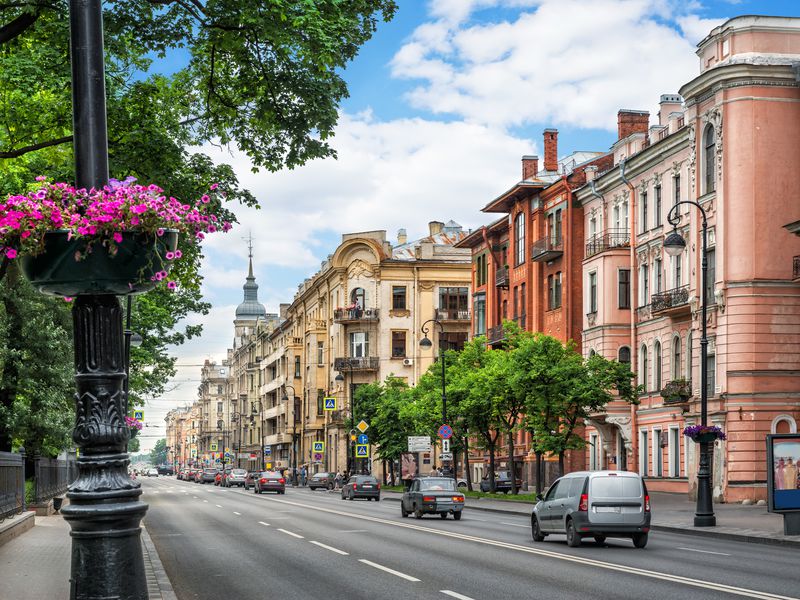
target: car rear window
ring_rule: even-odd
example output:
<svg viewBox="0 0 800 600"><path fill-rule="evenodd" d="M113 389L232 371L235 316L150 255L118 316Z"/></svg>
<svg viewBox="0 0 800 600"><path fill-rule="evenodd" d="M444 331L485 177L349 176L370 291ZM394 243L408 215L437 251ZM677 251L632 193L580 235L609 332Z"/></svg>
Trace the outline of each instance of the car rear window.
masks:
<svg viewBox="0 0 800 600"><path fill-rule="evenodd" d="M642 494L642 487L639 479L634 477L604 476L591 478L590 491L591 495L597 498L618 498L622 497L633 498L639 498Z"/></svg>
<svg viewBox="0 0 800 600"><path fill-rule="evenodd" d="M311 478L316 479L320 479L325 478L327 477L327 473L317 473Z"/></svg>
<svg viewBox="0 0 800 600"><path fill-rule="evenodd" d="M377 480L375 478L371 477L358 477L357 480L358 483L366 483L377 484Z"/></svg>
<svg viewBox="0 0 800 600"><path fill-rule="evenodd" d="M237 475L247 474L246 473L246 471L242 469L234 469L230 472Z"/></svg>
<svg viewBox="0 0 800 600"><path fill-rule="evenodd" d="M207 473L215 473L218 471L215 469L205 469L204 472Z"/></svg>
<svg viewBox="0 0 800 600"><path fill-rule="evenodd" d="M420 480L420 490L425 491L447 490L451 491L455 491L454 481L451 479L432 479L426 479Z"/></svg>

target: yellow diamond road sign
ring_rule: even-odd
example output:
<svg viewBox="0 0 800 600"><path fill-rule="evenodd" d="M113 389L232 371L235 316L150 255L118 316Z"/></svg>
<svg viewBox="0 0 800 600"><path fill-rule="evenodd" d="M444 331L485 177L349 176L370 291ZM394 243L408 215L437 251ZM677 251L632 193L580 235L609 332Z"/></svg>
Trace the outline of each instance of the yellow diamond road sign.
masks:
<svg viewBox="0 0 800 600"><path fill-rule="evenodd" d="M356 426L356 427L361 433L365 433L369 427L368 423L367 423L363 420L361 420Z"/></svg>

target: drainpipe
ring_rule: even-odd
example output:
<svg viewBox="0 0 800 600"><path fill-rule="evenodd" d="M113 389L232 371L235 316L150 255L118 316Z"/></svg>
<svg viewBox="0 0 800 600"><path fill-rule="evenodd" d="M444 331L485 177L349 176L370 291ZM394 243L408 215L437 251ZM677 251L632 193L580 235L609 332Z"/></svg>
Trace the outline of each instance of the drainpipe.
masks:
<svg viewBox="0 0 800 600"><path fill-rule="evenodd" d="M638 302L638 274L635 269L635 235L636 213L635 188L625 175L626 158L620 161L620 175L622 180L629 189L631 197L629 206L630 232L630 261L631 277L630 330L631 368L637 369L638 364L638 349L636 323L636 306ZM632 456L629 460L635 468L633 470L639 471L638 430L636 405L631 405L631 438Z"/></svg>
<svg viewBox="0 0 800 600"><path fill-rule="evenodd" d="M495 283L496 273L499 263L495 254L489 241L486 226L482 230L482 238L487 247L492 258L492 270L491 274L487 271L486 294L486 308L485 312L486 318L486 335L488 336L490 325L488 315L494 314L492 326L498 325L502 323L500 292ZM496 308L496 313L491 312ZM508 275L510 281L510 271Z"/></svg>
<svg viewBox="0 0 800 600"><path fill-rule="evenodd" d="M562 182L567 191L567 220L566 227L562 232L562 244L566 245L564 251L566 259L565 264L567 268L567 292L565 296L565 339L567 342L572 338L573 324L573 317L572 312L573 300L571 292L573 288L572 285L573 275L572 262L573 222L572 191L567 181L567 176L562 174ZM568 239L563 233L568 232Z"/></svg>
<svg viewBox="0 0 800 600"><path fill-rule="evenodd" d="M603 229L608 229L607 208L605 199L603 195L596 191L596 187L595 180L592 180L589 182L591 194L601 200L602 211L601 213L602 221L602 225Z"/></svg>

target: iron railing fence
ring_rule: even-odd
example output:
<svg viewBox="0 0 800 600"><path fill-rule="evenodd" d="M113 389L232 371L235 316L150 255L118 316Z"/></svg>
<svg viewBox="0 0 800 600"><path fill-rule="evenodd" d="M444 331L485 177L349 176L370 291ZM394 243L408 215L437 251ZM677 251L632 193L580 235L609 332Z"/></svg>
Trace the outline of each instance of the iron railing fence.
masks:
<svg viewBox="0 0 800 600"><path fill-rule="evenodd" d="M77 461L72 457L65 460L42 457L38 457L34 460L35 478L35 492L34 496L37 503L45 502L57 496L65 494L69 485L78 477Z"/></svg>
<svg viewBox="0 0 800 600"><path fill-rule="evenodd" d="M20 454L4 452L0 452L0 521L25 510L24 458Z"/></svg>

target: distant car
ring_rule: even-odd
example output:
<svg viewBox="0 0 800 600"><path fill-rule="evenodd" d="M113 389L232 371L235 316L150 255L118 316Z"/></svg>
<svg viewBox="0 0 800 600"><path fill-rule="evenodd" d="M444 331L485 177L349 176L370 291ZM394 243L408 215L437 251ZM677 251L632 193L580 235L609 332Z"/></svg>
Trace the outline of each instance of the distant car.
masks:
<svg viewBox="0 0 800 600"><path fill-rule="evenodd" d="M446 519L448 514L453 514L454 520L460 520L464 506L464 495L457 490L454 480L450 478L428 477L413 480L409 490L403 493L401 500L401 515L405 518L412 512L417 519L421 519L424 514L439 514L442 519Z"/></svg>
<svg viewBox="0 0 800 600"><path fill-rule="evenodd" d="M196 483L202 483L202 479L203 471L202 469L194 469L193 472L193 476L192 480Z"/></svg>
<svg viewBox="0 0 800 600"><path fill-rule="evenodd" d="M509 473L506 471L497 471L495 474L495 492L500 493L510 493L512 490L512 484ZM491 482L488 474L483 477L480 483L480 490L483 492L490 492L491 488ZM522 482L520 478L516 478L516 482L518 491L521 488Z"/></svg>
<svg viewBox="0 0 800 600"><path fill-rule="evenodd" d="M274 491L280 494L285 494L285 486L286 480L280 473L271 471L263 471L258 474L258 477L254 477L254 493L259 494L263 493L265 491Z"/></svg>
<svg viewBox="0 0 800 600"><path fill-rule="evenodd" d="M158 470L155 468L149 468L147 471L147 476L150 477L158 477L159 475Z"/></svg>
<svg viewBox="0 0 800 600"><path fill-rule="evenodd" d="M631 538L635 547L644 548L647 543L651 520L650 501L646 486L641 476L637 473L622 471L586 471L571 473L555 481L535 506L531 518L532 539L537 542L543 541L548 534L566 534L569 547L579 547L583 537L593 537L598 544L604 543L607 537L624 537Z"/></svg>
<svg viewBox="0 0 800 600"><path fill-rule="evenodd" d="M342 489L341 498L351 500L358 498L364 498L371 500L380 501L380 483L373 476L360 475L356 475L351 477L345 484Z"/></svg>
<svg viewBox="0 0 800 600"><path fill-rule="evenodd" d="M172 466L166 465L159 465L157 468L159 475L170 476L170 475L174 475L174 470Z"/></svg>
<svg viewBox="0 0 800 600"><path fill-rule="evenodd" d="M214 468L205 468L200 473L199 481L201 484L210 483L214 483L218 470Z"/></svg>
<svg viewBox="0 0 800 600"><path fill-rule="evenodd" d="M229 467L224 470L217 470L214 481L215 486L224 486L224 481L227 475L231 470Z"/></svg>
<svg viewBox="0 0 800 600"><path fill-rule="evenodd" d="M246 483L247 471L243 469L236 468L227 470L222 485L229 488L235 486L245 487Z"/></svg>
<svg viewBox="0 0 800 600"><path fill-rule="evenodd" d="M334 487L335 473L324 472L320 472L313 475L308 482L309 489L313 491L319 488L332 490Z"/></svg>

